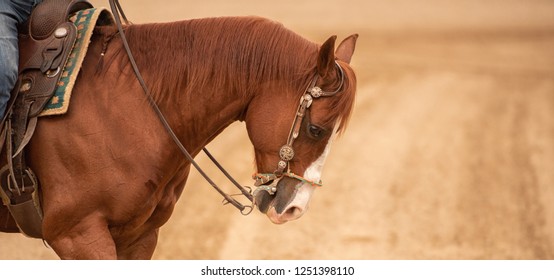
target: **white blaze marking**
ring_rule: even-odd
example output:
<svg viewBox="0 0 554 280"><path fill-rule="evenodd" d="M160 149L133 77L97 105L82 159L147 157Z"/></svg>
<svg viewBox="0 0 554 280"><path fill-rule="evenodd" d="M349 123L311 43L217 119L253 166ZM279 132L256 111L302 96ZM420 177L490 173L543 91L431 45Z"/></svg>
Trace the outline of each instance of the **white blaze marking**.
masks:
<svg viewBox="0 0 554 280"><path fill-rule="evenodd" d="M334 130L333 134L329 140L323 152L318 159L311 164L305 171L303 177L309 180L314 182L318 182L321 178L324 165L327 157L330 152L331 146L333 141L336 136L336 132Z"/></svg>
<svg viewBox="0 0 554 280"><path fill-rule="evenodd" d="M293 220L300 218L307 210L311 197L316 187L309 183L304 183L297 191L293 199L286 207L284 211L280 214L278 214L273 206L268 210L267 215L271 221L277 224L281 224ZM313 182L319 182L321 178L323 167L328 155L329 155L332 144L337 135L338 124L334 130L323 152L305 171L303 175L304 178ZM288 211L292 209L295 211Z"/></svg>
<svg viewBox="0 0 554 280"><path fill-rule="evenodd" d="M303 177L313 182L319 182L321 178L324 165L327 158L330 152L332 144L337 134L335 129L326 146L323 152L318 159L313 162L304 172ZM298 207L301 211L299 217L306 211L313 192L317 187L309 183L304 183L298 190L293 200L289 204L286 208L294 207Z"/></svg>

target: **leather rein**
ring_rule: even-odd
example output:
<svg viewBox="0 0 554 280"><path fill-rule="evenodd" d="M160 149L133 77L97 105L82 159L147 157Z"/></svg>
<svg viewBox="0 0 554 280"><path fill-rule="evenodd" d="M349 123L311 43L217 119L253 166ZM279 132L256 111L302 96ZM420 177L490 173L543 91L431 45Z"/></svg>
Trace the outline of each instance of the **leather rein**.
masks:
<svg viewBox="0 0 554 280"><path fill-rule="evenodd" d="M252 203L251 205L244 205L232 197L221 190L215 183L202 169L182 144L167 121L163 114L155 102L150 91L141 75L126 38L121 21L121 16L128 25L129 23L118 0L109 0L110 6L124 47L135 74L147 98L150 105L153 109L162 123L167 132L186 158L213 188L224 197L224 204L231 204L237 208L243 215L247 215L251 213L255 204L254 197L259 191L266 191L272 195L276 192L276 187L279 180L285 176L316 186L322 186L321 181L317 182L309 180L291 172L289 162L294 158L294 154L293 144L299 135L305 113L310 107L314 99L322 97L330 97L335 95L343 89L345 74L340 65L335 61L336 66L339 71L340 77L340 83L337 89L332 92L323 91L320 87L316 86L319 76L316 74L300 99L300 103L288 137L287 143L280 148L279 154L280 160L277 165L277 169L272 173L257 173L252 176L255 181L256 190L252 191L249 187L243 187L231 176L211 154L206 148L202 148L204 152L208 157L233 184L240 190L241 194L248 198Z"/></svg>
<svg viewBox="0 0 554 280"><path fill-rule="evenodd" d="M217 161L205 147L203 150L206 154L229 180L239 189L244 196L253 203L250 205L244 205L232 197L221 190L217 185L198 164L183 145L176 135L165 117L157 105L140 72L131 51L126 38L121 20L122 17L128 25L129 23L124 13L118 0L109 0L111 10L113 15L124 47L135 74L147 98L150 105L153 109L162 123L167 132L186 158L197 170L206 181L219 193L224 197L224 204L231 204L237 208L244 216L249 214L253 211L254 199L250 190L240 185Z"/></svg>

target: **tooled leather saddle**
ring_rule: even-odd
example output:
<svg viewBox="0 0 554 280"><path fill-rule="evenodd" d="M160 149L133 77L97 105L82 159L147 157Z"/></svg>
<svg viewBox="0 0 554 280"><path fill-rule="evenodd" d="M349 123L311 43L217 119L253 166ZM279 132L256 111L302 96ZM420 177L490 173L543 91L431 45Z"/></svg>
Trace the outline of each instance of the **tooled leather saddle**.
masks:
<svg viewBox="0 0 554 280"><path fill-rule="evenodd" d="M18 230L30 237L42 238L42 213L38 188L38 182L33 172L26 164L24 147L28 144L36 128L38 116L53 95L65 64L76 40L77 32L75 25L69 22L69 16L78 11L93 7L87 0L43 0L33 11L28 21L20 27L19 42L20 55L19 64L19 76L16 86L12 92L7 111L1 123L0 144L0 196L5 207L0 205L0 231L13 232Z"/></svg>

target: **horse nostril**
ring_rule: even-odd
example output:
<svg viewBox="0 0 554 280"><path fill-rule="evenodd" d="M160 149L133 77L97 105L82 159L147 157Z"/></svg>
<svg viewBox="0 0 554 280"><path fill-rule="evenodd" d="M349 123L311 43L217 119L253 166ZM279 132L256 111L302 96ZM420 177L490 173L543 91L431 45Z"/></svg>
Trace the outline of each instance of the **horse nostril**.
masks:
<svg viewBox="0 0 554 280"><path fill-rule="evenodd" d="M282 214L282 218L287 221L289 221L297 219L301 217L303 213L302 209L298 207L294 206L293 206L289 208Z"/></svg>
<svg viewBox="0 0 554 280"><path fill-rule="evenodd" d="M256 205L257 205L260 212L265 213L268 211L270 205L273 198L272 194L271 196L267 191L261 191L256 194L255 199Z"/></svg>

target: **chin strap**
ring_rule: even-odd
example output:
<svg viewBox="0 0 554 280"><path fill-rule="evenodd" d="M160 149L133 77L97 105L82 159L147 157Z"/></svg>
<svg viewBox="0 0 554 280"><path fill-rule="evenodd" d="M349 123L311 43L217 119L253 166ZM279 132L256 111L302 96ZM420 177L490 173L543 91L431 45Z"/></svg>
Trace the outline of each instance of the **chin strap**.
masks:
<svg viewBox="0 0 554 280"><path fill-rule="evenodd" d="M253 174L252 178L255 180L255 186L258 187L268 184L270 182L278 180L283 177L287 177L292 178L298 180L303 183L307 183L315 187L322 187L324 183L320 180L316 182L317 181L310 180L298 175L291 172L287 172L282 174L279 178L276 174L272 173L257 173Z"/></svg>
<svg viewBox="0 0 554 280"><path fill-rule="evenodd" d="M277 184L283 177L287 177L295 179L302 183L298 188L302 186L305 182L315 187L322 187L323 185L322 181L320 180L317 182L307 179L303 177L290 172L287 172L278 177L278 176L273 173L256 173L251 177L255 180L255 184L256 188L253 193L254 198L261 191L265 191L271 195L275 194L277 190Z"/></svg>

